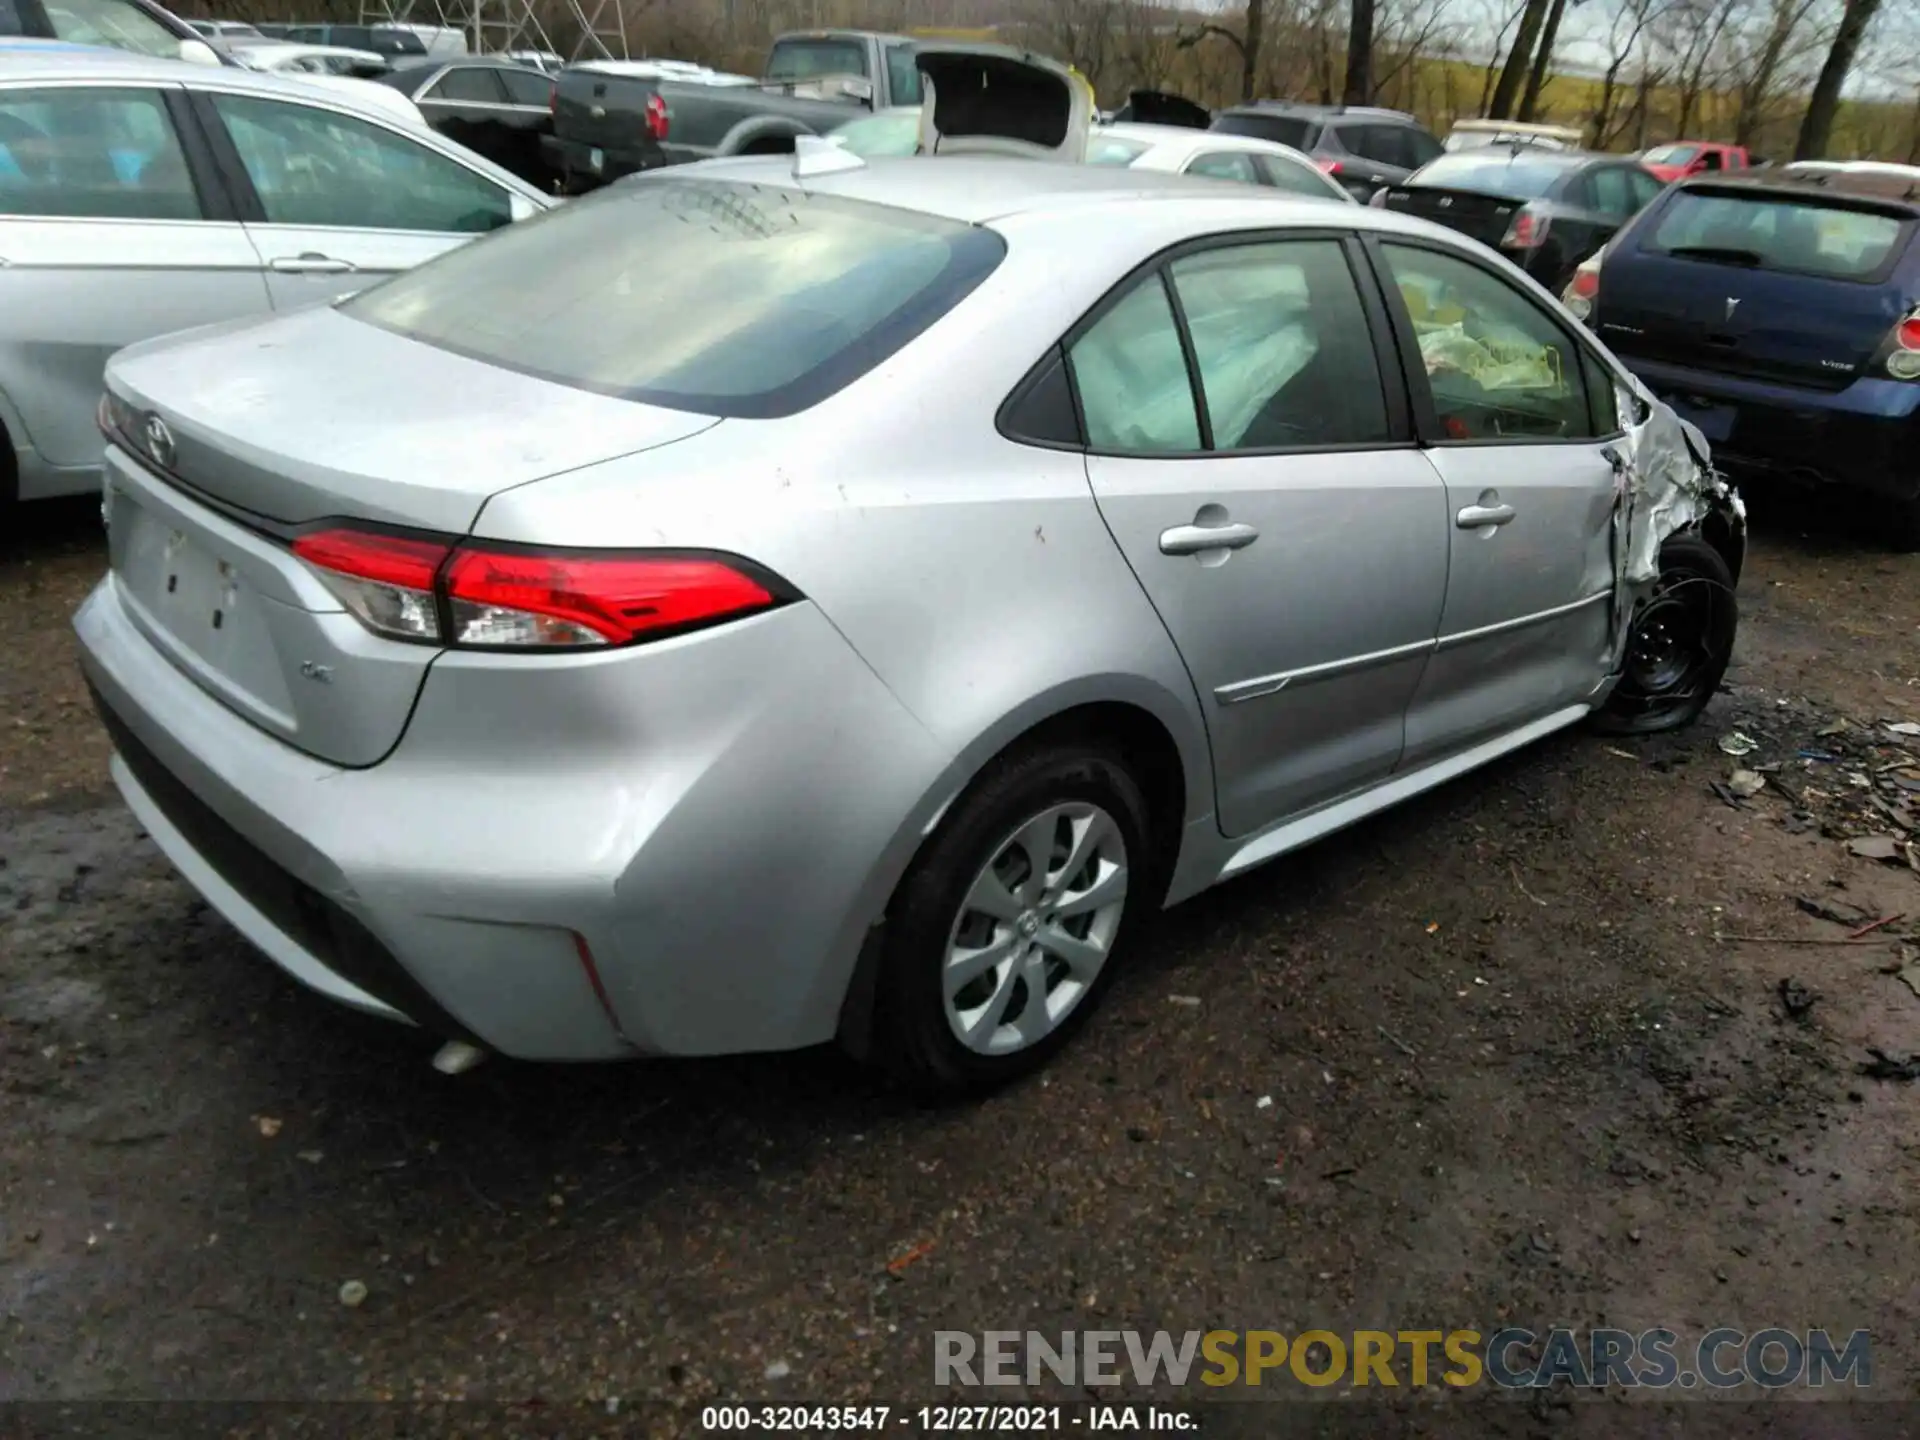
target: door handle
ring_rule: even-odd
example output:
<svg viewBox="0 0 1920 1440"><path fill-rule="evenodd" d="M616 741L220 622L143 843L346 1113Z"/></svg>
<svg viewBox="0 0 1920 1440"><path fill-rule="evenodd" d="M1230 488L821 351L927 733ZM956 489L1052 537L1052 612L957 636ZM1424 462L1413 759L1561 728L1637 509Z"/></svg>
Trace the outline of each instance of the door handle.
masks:
<svg viewBox="0 0 1920 1440"><path fill-rule="evenodd" d="M312 252L290 257L277 257L268 262L268 269L280 273L311 274L339 274L350 273L358 269L352 262Z"/></svg>
<svg viewBox="0 0 1920 1440"><path fill-rule="evenodd" d="M1462 508L1456 515L1456 527L1468 530L1502 526L1513 520L1516 513L1511 505L1502 503L1489 505L1473 505Z"/></svg>
<svg viewBox="0 0 1920 1440"><path fill-rule="evenodd" d="M1215 525L1190 524L1174 527L1163 532L1159 538L1159 548L1164 555L1184 556L1219 550L1236 550L1252 544L1258 537L1258 530L1244 522Z"/></svg>

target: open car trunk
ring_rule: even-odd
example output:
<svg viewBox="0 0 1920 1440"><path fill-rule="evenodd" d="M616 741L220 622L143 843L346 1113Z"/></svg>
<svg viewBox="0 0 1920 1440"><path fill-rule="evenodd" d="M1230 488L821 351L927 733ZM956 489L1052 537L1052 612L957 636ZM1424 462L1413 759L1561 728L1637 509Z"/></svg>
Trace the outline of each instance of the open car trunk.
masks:
<svg viewBox="0 0 1920 1440"><path fill-rule="evenodd" d="M915 57L925 85L918 150L924 154L1000 154L1083 163L1095 105L1091 87L1081 76L1051 59L1011 47L992 45L930 45L919 48Z"/></svg>

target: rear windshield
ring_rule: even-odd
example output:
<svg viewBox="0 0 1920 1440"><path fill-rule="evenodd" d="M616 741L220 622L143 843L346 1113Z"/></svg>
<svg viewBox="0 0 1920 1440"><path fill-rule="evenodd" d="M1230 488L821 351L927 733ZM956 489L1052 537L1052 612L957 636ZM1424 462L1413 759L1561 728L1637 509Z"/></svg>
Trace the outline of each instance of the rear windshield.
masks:
<svg viewBox="0 0 1920 1440"><path fill-rule="evenodd" d="M1698 153L1698 147L1677 145L1656 148L1645 153L1642 157L1644 163L1670 165L1683 165L1691 162Z"/></svg>
<svg viewBox="0 0 1920 1440"><path fill-rule="evenodd" d="M458 249L341 302L342 312L401 335L494 365L588 391L706 414L760 419L793 414L823 400L892 355L960 302L1003 259L1005 244L993 231L917 213L783 188L664 176L617 184Z"/></svg>
<svg viewBox="0 0 1920 1440"><path fill-rule="evenodd" d="M1086 164L1122 167L1130 165L1150 148L1146 143L1103 134L1095 133L1089 137L1087 144Z"/></svg>
<svg viewBox="0 0 1920 1440"><path fill-rule="evenodd" d="M1273 115L1241 112L1224 114L1215 119L1210 128L1218 132L1256 137L1273 141L1299 149L1311 149L1311 140L1319 128L1317 121L1295 116Z"/></svg>
<svg viewBox="0 0 1920 1440"><path fill-rule="evenodd" d="M767 64L766 78L789 81L841 75L867 76L868 70L866 45L856 41L832 39L815 40L789 40L776 43L772 48Z"/></svg>
<svg viewBox="0 0 1920 1440"><path fill-rule="evenodd" d="M1473 192L1493 196L1531 199L1543 196L1567 174L1567 168L1524 154L1516 155L1505 149L1474 148L1441 156L1422 168L1414 178L1419 184Z"/></svg>
<svg viewBox="0 0 1920 1440"><path fill-rule="evenodd" d="M1681 190L1673 195L1643 246L1657 251L1761 269L1797 272L1851 280L1876 280L1895 260L1912 225L1896 216L1777 196L1735 196L1707 191Z"/></svg>

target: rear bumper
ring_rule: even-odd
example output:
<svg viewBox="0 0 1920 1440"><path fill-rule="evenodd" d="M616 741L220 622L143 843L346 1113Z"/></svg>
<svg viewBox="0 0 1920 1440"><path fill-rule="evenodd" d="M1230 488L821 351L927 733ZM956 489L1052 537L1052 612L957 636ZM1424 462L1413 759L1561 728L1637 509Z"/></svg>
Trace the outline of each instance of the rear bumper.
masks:
<svg viewBox="0 0 1920 1440"><path fill-rule="evenodd" d="M1708 434L1715 462L1730 473L1847 489L1898 500L1912 499L1920 488L1920 385L1867 378L1838 391L1823 391L1723 375L1621 355L1622 360L1651 390L1685 414L1702 403L1730 411L1731 428L1723 440Z"/></svg>
<svg viewBox="0 0 1920 1440"><path fill-rule="evenodd" d="M336 1001L527 1060L595 1060L634 1054L713 1054L794 1048L832 1039L861 942L901 869L900 826L945 768L936 748L813 606L799 604L727 628L618 654L533 660L509 680L523 702L503 703L499 657L442 656L429 677L406 735L388 760L369 769L341 770L287 746L217 703L153 647L122 604L110 574L75 616L84 669L116 742L115 780L151 836L207 901L288 974ZM700 646L724 635L726 665Z"/></svg>
<svg viewBox="0 0 1920 1440"><path fill-rule="evenodd" d="M626 147L594 147L584 143L548 134L540 136L541 160L561 177L563 192L573 194L590 190L628 175L668 164L667 157L656 147L637 149Z"/></svg>

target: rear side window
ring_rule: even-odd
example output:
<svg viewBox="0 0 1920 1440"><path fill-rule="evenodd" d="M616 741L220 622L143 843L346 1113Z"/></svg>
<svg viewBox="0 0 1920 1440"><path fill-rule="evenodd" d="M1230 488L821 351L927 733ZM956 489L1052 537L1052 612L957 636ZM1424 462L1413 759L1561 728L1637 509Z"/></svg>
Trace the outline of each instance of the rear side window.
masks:
<svg viewBox="0 0 1920 1440"><path fill-rule="evenodd" d="M1303 117L1265 114L1254 112L1230 112L1216 118L1210 128L1221 133L1244 135L1274 141L1298 149L1312 149L1319 129L1317 122Z"/></svg>
<svg viewBox="0 0 1920 1440"><path fill-rule="evenodd" d="M1641 248L1686 258L1854 281L1879 281L1897 262L1914 224L1889 214L1769 194L1738 195L1709 191L1681 190L1662 210Z"/></svg>
<svg viewBox="0 0 1920 1440"><path fill-rule="evenodd" d="M502 104L508 102L504 86L494 71L480 67L456 67L448 71L422 98L426 100L456 103Z"/></svg>
<svg viewBox="0 0 1920 1440"><path fill-rule="evenodd" d="M1190 453L1202 449L1193 393L1180 338L1163 280L1157 273L1142 280L1093 324L1069 351L1072 377L1079 394L1088 443L1096 451L1127 453Z"/></svg>
<svg viewBox="0 0 1920 1440"><path fill-rule="evenodd" d="M1183 257L1169 267L1192 340L1215 450L1228 451L1386 443L1389 433L1384 394L1369 328L1348 263L1337 241L1319 240L1236 246Z"/></svg>
<svg viewBox="0 0 1920 1440"><path fill-rule="evenodd" d="M574 388L710 415L765 418L797 414L876 367L952 309L1002 261L1005 243L991 230L922 214L799 191L709 180L662 177L615 185L432 261L342 302L343 313L415 340Z"/></svg>
<svg viewBox="0 0 1920 1440"><path fill-rule="evenodd" d="M1200 154L1185 167L1188 174L1248 184L1260 184L1260 177L1250 156L1246 152L1218 151Z"/></svg>
<svg viewBox="0 0 1920 1440"><path fill-rule="evenodd" d="M18 90L0 91L0 215L190 221L203 215L176 132L157 91L63 87L44 91Z"/></svg>
<svg viewBox="0 0 1920 1440"><path fill-rule="evenodd" d="M1258 158L1270 185L1289 193L1323 199L1336 199L1334 192L1320 173L1296 161L1277 155L1263 155Z"/></svg>

